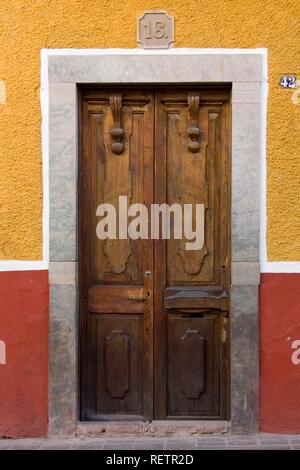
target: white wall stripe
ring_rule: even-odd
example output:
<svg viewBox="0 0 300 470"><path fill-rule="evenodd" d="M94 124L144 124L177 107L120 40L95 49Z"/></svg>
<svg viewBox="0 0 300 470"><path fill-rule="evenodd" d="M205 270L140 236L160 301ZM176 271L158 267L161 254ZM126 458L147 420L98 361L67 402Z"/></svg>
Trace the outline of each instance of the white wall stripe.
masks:
<svg viewBox="0 0 300 470"><path fill-rule="evenodd" d="M33 261L13 260L1 260L0 263L0 272L7 271L21 271L42 270L48 270L48 262L44 261Z"/></svg>
<svg viewBox="0 0 300 470"><path fill-rule="evenodd" d="M29 270L48 269L49 263L49 147L48 118L48 105L49 101L48 90L48 57L54 55L109 55L113 54L124 55L158 55L162 52L158 50L128 49L41 49L41 90L40 95L41 103L42 125L41 129L42 139L43 188L43 261L22 261L16 260L0 261L0 271ZM260 264L261 272L278 273L296 273L300 272L300 261L294 262L289 262L285 261L271 262L267 260L267 252L266 229L267 224L266 205L266 139L267 117L268 81L268 61L266 48L250 49L224 49L220 48L212 49L196 49L174 48L167 51L168 54L187 54L197 52L204 54L250 54L257 53L261 54L263 63L261 91L262 95L261 124L261 182L260 186L261 190L260 195Z"/></svg>
<svg viewBox="0 0 300 470"><path fill-rule="evenodd" d="M284 261L286 262L266 262L262 268L261 266L261 272L264 273L300 273L300 262L288 261Z"/></svg>

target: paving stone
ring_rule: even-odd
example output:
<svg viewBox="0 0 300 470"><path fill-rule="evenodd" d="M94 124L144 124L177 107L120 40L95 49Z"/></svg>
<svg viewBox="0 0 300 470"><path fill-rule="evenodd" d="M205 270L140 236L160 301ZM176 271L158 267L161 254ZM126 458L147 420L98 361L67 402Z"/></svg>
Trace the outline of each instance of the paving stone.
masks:
<svg viewBox="0 0 300 470"><path fill-rule="evenodd" d="M241 450L239 451L246 450L259 450L258 446L256 445L249 445L247 446L232 446L227 448L227 450L231 450L229 451L236 450Z"/></svg>
<svg viewBox="0 0 300 470"><path fill-rule="evenodd" d="M228 442L231 441L242 442L252 440L250 441L257 442L258 438L257 435L243 435L237 434L239 435L228 435L227 438Z"/></svg>
<svg viewBox="0 0 300 470"><path fill-rule="evenodd" d="M103 439L86 439L82 440L78 439L79 440L74 440L71 446L71 450L102 450L104 446L105 440Z"/></svg>
<svg viewBox="0 0 300 470"><path fill-rule="evenodd" d="M109 445L109 444L102 449L100 450L112 450L116 451L129 450L133 450L133 446L128 444L129 445L117 445L113 444Z"/></svg>
<svg viewBox="0 0 300 470"><path fill-rule="evenodd" d="M30 443L24 444L20 443L12 444L9 448L8 446L7 450L39 450L41 445L41 444L32 442L34 443Z"/></svg>
<svg viewBox="0 0 300 470"><path fill-rule="evenodd" d="M66 442L48 443L46 443L40 446L39 449L40 450L69 450L71 449L71 445L70 443L66 441Z"/></svg>
<svg viewBox="0 0 300 470"><path fill-rule="evenodd" d="M198 444L196 448L196 449L213 450L217 448L222 448L227 449L227 445L225 444L218 444L212 445L202 444Z"/></svg>
<svg viewBox="0 0 300 470"><path fill-rule="evenodd" d="M212 447L204 446L197 446L197 450L204 450L202 451L209 450L228 450L228 448L224 445L225 446L217 445L215 446L210 446Z"/></svg>
<svg viewBox="0 0 300 470"><path fill-rule="evenodd" d="M166 442L166 449L169 450L192 450L197 448L197 439L191 439L193 438L189 439L167 439Z"/></svg>
<svg viewBox="0 0 300 470"><path fill-rule="evenodd" d="M300 450L300 436L296 435L264 435L229 435L225 436L221 435L190 437L165 437L160 439L152 437L137 437L129 436L119 437L77 438L43 439L39 438L33 439L0 439L0 449L40 450L68 449L73 450L77 449L94 450L165 450L192 450L196 449L203 450L242 450L246 449L271 450L283 450L294 449Z"/></svg>
<svg viewBox="0 0 300 470"><path fill-rule="evenodd" d="M11 440L9 439L0 439L0 449L3 450L7 449L11 444Z"/></svg>
<svg viewBox="0 0 300 470"><path fill-rule="evenodd" d="M254 442L245 443L239 442L233 442L230 444L228 444L228 449L232 449L233 447L243 449L249 449L251 447L255 447L257 448L258 446L259 445Z"/></svg>
<svg viewBox="0 0 300 470"><path fill-rule="evenodd" d="M270 442L266 441L260 442L262 441L258 441L258 445L263 446L288 446L291 444L287 441L274 441Z"/></svg>
<svg viewBox="0 0 300 470"><path fill-rule="evenodd" d="M73 445L70 450L103 450L103 448L102 444L91 444L85 443L84 445L78 444Z"/></svg>
<svg viewBox="0 0 300 470"><path fill-rule="evenodd" d="M227 442L226 439L222 439L212 440L208 439L202 440L204 439L198 439L198 445L210 447L219 446L227 446Z"/></svg>
<svg viewBox="0 0 300 470"><path fill-rule="evenodd" d="M300 446L300 442L298 441L294 442L296 441L290 441L290 445L294 447L299 447Z"/></svg>
<svg viewBox="0 0 300 470"><path fill-rule="evenodd" d="M234 446L257 446L258 444L258 442L254 439L239 439L233 440L229 439L228 441L228 445L229 447Z"/></svg>
<svg viewBox="0 0 300 470"><path fill-rule="evenodd" d="M275 437L271 436L273 437L258 437L258 442L261 442L263 445L264 443L271 444L276 444L281 442L284 443L290 442L290 440L288 436L281 436ZM300 441L299 442L300 444Z"/></svg>
<svg viewBox="0 0 300 470"><path fill-rule="evenodd" d="M138 450L163 450L164 448L164 439L146 438L148 439L141 438L135 440L133 449Z"/></svg>
<svg viewBox="0 0 300 470"><path fill-rule="evenodd" d="M262 445L258 447L258 450L291 450L291 447L288 445L284 446L286 445L278 446L280 445Z"/></svg>
<svg viewBox="0 0 300 470"><path fill-rule="evenodd" d="M120 440L114 439L106 439L103 448L103 450L131 450L133 449L134 441L133 439Z"/></svg>

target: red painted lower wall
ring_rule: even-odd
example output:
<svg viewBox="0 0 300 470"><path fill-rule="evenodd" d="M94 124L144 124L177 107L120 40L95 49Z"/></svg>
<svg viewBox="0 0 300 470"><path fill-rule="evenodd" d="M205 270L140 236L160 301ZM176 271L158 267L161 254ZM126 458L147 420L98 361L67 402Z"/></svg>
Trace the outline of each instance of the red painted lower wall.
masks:
<svg viewBox="0 0 300 470"><path fill-rule="evenodd" d="M6 364L0 364L0 437L7 437L42 436L47 434L47 398L48 376L48 271L19 271L17 272L0 272L0 340L4 341L6 346Z"/></svg>
<svg viewBox="0 0 300 470"><path fill-rule="evenodd" d="M261 279L260 302L260 338L261 342L260 361L260 423L261 431L277 433L300 433L300 274L262 274Z"/></svg>
<svg viewBox="0 0 300 470"><path fill-rule="evenodd" d="M48 343L48 271L19 271L17 272L0 272L0 340L4 341L6 346L6 364L0 364L0 436L13 437L42 436L47 434ZM262 274L261 279L260 302L260 336L261 340L260 363L260 431L275 433L300 433L300 274Z"/></svg>

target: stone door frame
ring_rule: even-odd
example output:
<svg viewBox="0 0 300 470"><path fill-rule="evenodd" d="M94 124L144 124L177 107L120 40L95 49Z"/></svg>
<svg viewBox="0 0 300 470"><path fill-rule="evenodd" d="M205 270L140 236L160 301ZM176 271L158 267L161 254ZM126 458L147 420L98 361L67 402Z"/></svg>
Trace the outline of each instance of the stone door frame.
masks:
<svg viewBox="0 0 300 470"><path fill-rule="evenodd" d="M229 422L190 422L194 429L248 433L258 431L259 364L258 290L260 273L259 264L260 178L264 127L266 66L264 49L245 50L181 49L162 50L118 49L62 50L42 50L42 89L43 147L49 178L43 183L49 186L49 268L50 302L49 381L49 434L69 435L78 432L86 432L78 417L78 293L77 270L78 253L77 240L77 216L78 109L77 86L81 84L196 84L232 84L232 202L231 207L232 221L231 344L231 418ZM150 426L142 423L131 424L132 432L145 432ZM104 423L92 423L93 431L105 427ZM159 432L159 422L150 425Z"/></svg>

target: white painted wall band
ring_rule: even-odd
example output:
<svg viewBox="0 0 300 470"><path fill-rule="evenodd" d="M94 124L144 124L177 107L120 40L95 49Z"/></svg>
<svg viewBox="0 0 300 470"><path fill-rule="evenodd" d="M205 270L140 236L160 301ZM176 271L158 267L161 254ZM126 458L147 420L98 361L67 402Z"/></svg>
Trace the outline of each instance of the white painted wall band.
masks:
<svg viewBox="0 0 300 470"><path fill-rule="evenodd" d="M49 265L49 138L48 125L49 121L48 64L48 60L49 56L65 55L108 55L114 54L119 55L160 55L163 51L157 50L129 49L41 49L41 89L40 93L42 122L41 132L42 140L43 189L43 213L42 217L43 235L43 261L22 261L16 260L0 261L0 271L40 270L48 269ZM250 49L242 49L238 48L234 49L195 49L175 48L163 52L170 54L190 54L197 52L203 54L250 54L257 53L261 54L262 58L261 106L261 163L260 206L260 270L264 273L300 273L300 261L294 262L271 262L267 260L267 251L266 228L267 224L266 205L266 167L267 163L266 154L267 103L268 97L268 61L266 48Z"/></svg>
<svg viewBox="0 0 300 470"><path fill-rule="evenodd" d="M50 264L46 261L34 261L12 260L1 260L0 263L0 272L15 271L21 271L42 270L48 270L48 265Z"/></svg>

